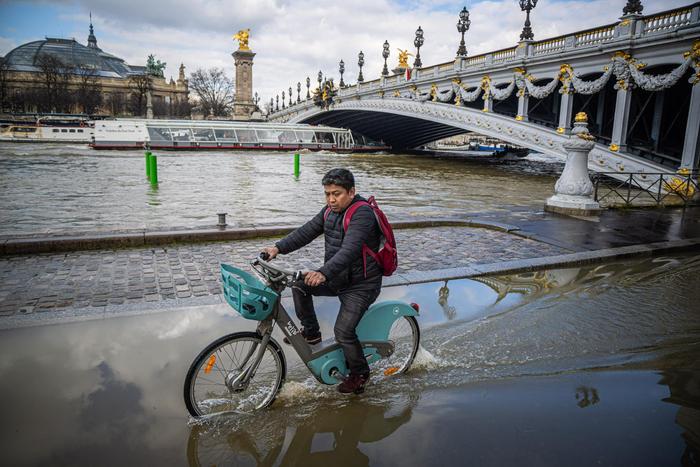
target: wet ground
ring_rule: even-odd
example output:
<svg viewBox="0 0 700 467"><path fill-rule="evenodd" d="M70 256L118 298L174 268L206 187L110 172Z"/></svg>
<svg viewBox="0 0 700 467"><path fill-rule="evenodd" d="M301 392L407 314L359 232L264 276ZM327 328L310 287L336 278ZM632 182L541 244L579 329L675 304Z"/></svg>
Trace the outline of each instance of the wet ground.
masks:
<svg viewBox="0 0 700 467"><path fill-rule="evenodd" d="M198 227L215 225L219 211L228 213L228 223L239 227L271 225L297 225L318 212L324 203L320 180L329 169L340 166L350 168L355 175L359 194L374 194L390 218L441 217L518 206L540 206L550 194L563 165L561 160L539 155L507 160L481 159L445 159L432 156L422 157L404 154L343 154L311 152L302 154L300 180L293 178L293 154L280 152L157 152L159 184L154 188L146 181L144 151L94 151L83 145L29 144L0 143L0 235L148 228Z"/></svg>
<svg viewBox="0 0 700 467"><path fill-rule="evenodd" d="M190 361L208 342L226 333L254 327L224 306L199 306L166 313L0 331L0 386L4 418L0 430L0 447L6 465L351 465L696 465L700 458L700 313L695 292L700 286L700 256L659 258L516 275L387 288L379 300L397 298L421 303L422 347L412 373L387 379L376 374L363 397L342 397L331 387L318 386L286 347L289 377L276 403L256 416L229 416L201 424L187 418L182 398L182 382ZM330 335L337 301L325 298L318 307L324 335Z"/></svg>

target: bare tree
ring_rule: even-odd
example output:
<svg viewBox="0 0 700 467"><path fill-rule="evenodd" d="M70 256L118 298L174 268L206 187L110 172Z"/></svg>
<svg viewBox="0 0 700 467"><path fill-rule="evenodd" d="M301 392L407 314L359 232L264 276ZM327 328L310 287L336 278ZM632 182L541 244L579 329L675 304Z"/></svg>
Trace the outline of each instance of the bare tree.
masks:
<svg viewBox="0 0 700 467"><path fill-rule="evenodd" d="M184 98L180 98L171 103L172 110L171 111L171 115L181 118L190 118L193 106L189 100Z"/></svg>
<svg viewBox="0 0 700 467"><path fill-rule="evenodd" d="M127 105L126 100L124 93L119 92L115 92L107 95L105 105L111 115L116 116L122 115L125 113Z"/></svg>
<svg viewBox="0 0 700 467"><path fill-rule="evenodd" d="M73 100L69 88L70 75L72 70L58 58L52 55L42 53L37 59L37 66L41 70L42 84L42 96L38 104L38 110L45 112L69 112Z"/></svg>
<svg viewBox="0 0 700 467"><path fill-rule="evenodd" d="M207 70L198 69L190 75L189 83L189 87L195 94L198 100L204 115L221 116L226 116L230 114L234 99L234 86L233 81L226 76L223 69L214 67Z"/></svg>
<svg viewBox="0 0 700 467"><path fill-rule="evenodd" d="M89 114L94 114L99 108L102 103L102 88L97 75L97 70L93 67L82 65L76 68L76 73L78 77L78 86L75 95L77 103L82 107L84 113Z"/></svg>
<svg viewBox="0 0 700 467"><path fill-rule="evenodd" d="M149 74L145 73L143 74L132 75L129 80L129 86L132 92L130 102L129 104L130 110L133 115L144 116L146 112L146 97L147 93L151 92L153 88L153 77Z"/></svg>

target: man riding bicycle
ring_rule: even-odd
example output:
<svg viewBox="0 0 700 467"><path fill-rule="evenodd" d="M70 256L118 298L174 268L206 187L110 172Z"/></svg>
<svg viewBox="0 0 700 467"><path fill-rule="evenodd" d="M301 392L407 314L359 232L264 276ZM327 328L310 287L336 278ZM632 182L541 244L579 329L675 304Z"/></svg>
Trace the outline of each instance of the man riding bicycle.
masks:
<svg viewBox="0 0 700 467"><path fill-rule="evenodd" d="M344 214L353 203L366 200L355 193L354 175L347 169L337 168L329 171L322 180L327 204L310 220L271 247L262 250L272 258L279 254L288 254L308 244L320 235L324 233L325 245L324 265L316 271L311 271L306 274L303 285L293 289L294 310L303 327L301 333L311 346L320 343L322 338L313 303L313 296L338 296L341 304L334 328L335 338L342 348L350 371L349 376L337 388L342 393L362 393L369 378L369 367L356 333L356 327L369 306L376 300L380 292L382 281L382 269L371 256L363 257L363 244L376 253L380 245L381 232L373 210L369 205L362 205L354 212L345 230L344 225Z"/></svg>

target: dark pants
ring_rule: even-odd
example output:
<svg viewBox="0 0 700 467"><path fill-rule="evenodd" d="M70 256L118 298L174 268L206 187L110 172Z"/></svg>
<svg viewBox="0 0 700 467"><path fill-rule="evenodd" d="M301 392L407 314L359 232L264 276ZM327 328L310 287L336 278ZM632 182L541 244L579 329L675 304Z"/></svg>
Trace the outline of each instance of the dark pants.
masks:
<svg viewBox="0 0 700 467"><path fill-rule="evenodd" d="M356 287L351 287L338 292L330 289L326 284L315 287L303 286L293 288L293 297L296 315L304 328L306 335L314 336L320 333L320 329L313 304L313 296L338 296L341 304L334 328L335 338L343 350L350 372L354 374L364 374L370 371L360 343L355 331L360 320L368 308L377 298L380 292L380 286L370 288Z"/></svg>

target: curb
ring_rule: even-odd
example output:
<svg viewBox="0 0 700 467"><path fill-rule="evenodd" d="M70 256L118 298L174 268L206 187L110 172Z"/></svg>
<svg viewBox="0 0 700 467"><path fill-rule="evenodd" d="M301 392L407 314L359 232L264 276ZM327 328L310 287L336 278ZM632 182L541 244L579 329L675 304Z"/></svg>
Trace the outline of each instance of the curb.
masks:
<svg viewBox="0 0 700 467"><path fill-rule="evenodd" d="M137 230L115 233L88 233L80 235L63 235L36 237L10 237L0 238L0 256L102 249L118 249L179 243L195 243L221 241L231 241L282 236L296 229L299 226L272 226L256 228L230 228L179 230L161 230L155 231ZM477 220L446 218L399 221L392 223L394 230L435 227L471 227L491 229L508 233L518 230L518 227L502 223Z"/></svg>

